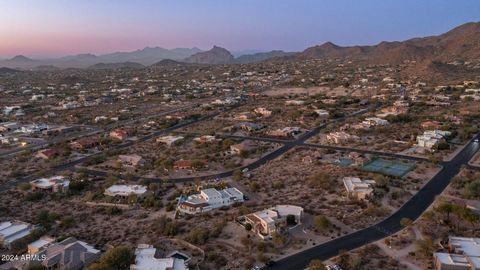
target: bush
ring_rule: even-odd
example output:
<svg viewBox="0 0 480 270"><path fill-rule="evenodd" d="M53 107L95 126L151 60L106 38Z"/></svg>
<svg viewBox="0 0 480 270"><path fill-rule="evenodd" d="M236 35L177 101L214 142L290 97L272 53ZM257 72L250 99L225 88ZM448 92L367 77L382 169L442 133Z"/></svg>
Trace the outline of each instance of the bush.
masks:
<svg viewBox="0 0 480 270"><path fill-rule="evenodd" d="M25 200L30 201L37 201L41 200L44 196L44 193L40 192L36 191L38 192L34 192L26 194L25 199Z"/></svg>
<svg viewBox="0 0 480 270"><path fill-rule="evenodd" d="M17 187L19 190L26 191L31 189L31 185L28 183L19 183Z"/></svg>
<svg viewBox="0 0 480 270"><path fill-rule="evenodd" d="M106 209L106 213L109 215L118 215L122 214L123 210L117 207L109 207L107 208Z"/></svg>
<svg viewBox="0 0 480 270"><path fill-rule="evenodd" d="M325 265L321 261L317 259L312 259L308 265L308 270L326 270L326 269Z"/></svg>
<svg viewBox="0 0 480 270"><path fill-rule="evenodd" d="M77 193L81 191L87 186L87 182L85 181L74 180L70 182L69 186L69 190L73 193Z"/></svg>
<svg viewBox="0 0 480 270"><path fill-rule="evenodd" d="M331 223L325 216L319 215L314 217L313 224L316 230L320 231L324 231L331 227Z"/></svg>
<svg viewBox="0 0 480 270"><path fill-rule="evenodd" d="M175 236L177 233L177 224L171 219L164 215L154 220L153 226L152 226L154 231L159 234L163 236Z"/></svg>
<svg viewBox="0 0 480 270"><path fill-rule="evenodd" d="M466 184L463 190L463 196L468 199L479 199L480 197L480 179L476 179L470 183Z"/></svg>
<svg viewBox="0 0 480 270"><path fill-rule="evenodd" d="M246 223L244 227L246 229L244 230L251 231L252 229L252 225L250 223Z"/></svg>
<svg viewBox="0 0 480 270"><path fill-rule="evenodd" d="M101 258L99 262L91 265L87 270L128 270L134 258L134 252L130 248L121 246L120 247L116 247L107 251Z"/></svg>
<svg viewBox="0 0 480 270"><path fill-rule="evenodd" d="M446 150L450 148L449 144L447 142L443 141L441 142L439 142L435 147L435 149L440 150Z"/></svg>
<svg viewBox="0 0 480 270"><path fill-rule="evenodd" d="M186 238L188 242L190 242L197 245L201 245L205 244L209 237L209 232L207 229L203 228L195 228L188 234Z"/></svg>

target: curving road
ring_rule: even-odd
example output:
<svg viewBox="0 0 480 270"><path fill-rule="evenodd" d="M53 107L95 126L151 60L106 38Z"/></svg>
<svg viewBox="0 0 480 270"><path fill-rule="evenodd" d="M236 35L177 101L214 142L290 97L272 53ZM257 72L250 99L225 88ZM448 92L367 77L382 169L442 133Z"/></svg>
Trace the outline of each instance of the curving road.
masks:
<svg viewBox="0 0 480 270"><path fill-rule="evenodd" d="M312 259L326 260L337 255L340 250L352 250L387 237L399 231L404 228L400 224L401 218L408 218L415 221L433 202L436 196L440 195L450 182L454 176L458 174L462 166L468 164L469 161L480 148L479 143L474 142L472 138L467 144L451 161L441 163L443 167L440 172L433 177L427 184L398 210L393 214L379 223L369 227L313 247L277 261L273 266L264 268L264 269L281 270L295 270L304 269ZM473 137L480 139L480 133Z"/></svg>

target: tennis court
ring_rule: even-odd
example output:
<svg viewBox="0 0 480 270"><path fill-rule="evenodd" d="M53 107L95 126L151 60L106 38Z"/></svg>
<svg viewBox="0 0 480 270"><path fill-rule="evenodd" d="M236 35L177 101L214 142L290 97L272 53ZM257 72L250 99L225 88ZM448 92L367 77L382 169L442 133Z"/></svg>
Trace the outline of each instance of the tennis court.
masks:
<svg viewBox="0 0 480 270"><path fill-rule="evenodd" d="M340 166L343 167L348 167L353 164L353 161L349 159L341 158L334 162L335 164Z"/></svg>
<svg viewBox="0 0 480 270"><path fill-rule="evenodd" d="M402 177L409 172L415 168L415 164L389 160L381 159L374 159L369 162L362 167L362 169L367 171L380 173L391 176Z"/></svg>

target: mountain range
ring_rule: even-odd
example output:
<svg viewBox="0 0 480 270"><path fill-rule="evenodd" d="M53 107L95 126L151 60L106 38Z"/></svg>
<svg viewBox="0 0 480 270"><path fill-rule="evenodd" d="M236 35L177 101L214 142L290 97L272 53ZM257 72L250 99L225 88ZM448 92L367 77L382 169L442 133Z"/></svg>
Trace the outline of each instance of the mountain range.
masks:
<svg viewBox="0 0 480 270"><path fill-rule="evenodd" d="M295 59L347 58L355 60L364 60L373 63L389 63L396 64L404 62L405 60L414 61L446 61L476 59L480 58L480 23L467 23L440 35L421 38L415 38L400 42L382 42L376 45L370 46L358 46L342 47L329 42L325 43L321 45L308 48L302 52L294 56Z"/></svg>
<svg viewBox="0 0 480 270"><path fill-rule="evenodd" d="M105 69L114 68L140 68L154 64L161 65L168 65L185 63L202 64L245 64L269 60L284 61L295 61L311 59L346 59L362 61L374 64L398 64L408 61L414 61L418 63L419 70L445 70L447 67L439 63L458 60L467 61L473 59L480 59L480 23L472 23L461 25L441 35L410 39L405 41L383 42L376 45L364 46L351 46L343 47L329 42L308 48L299 53L278 51L262 52L235 57L226 49L216 46L208 51L203 51L197 48L188 48L166 49L158 47L151 48L147 47L143 49L130 52L120 52L96 56L92 54L82 54L55 59L35 60L20 55L7 60L0 61L0 67L31 69L40 66L46 69L74 67L79 68ZM161 61L167 59L170 61Z"/></svg>
<svg viewBox="0 0 480 270"><path fill-rule="evenodd" d="M195 47L193 48L182 48L168 49L157 47L147 47L143 49L130 52L117 52L109 54L98 55L90 54L82 54L74 55L53 59L40 59L42 60L31 59L22 55L19 55L7 60L0 61L0 66L12 68L28 69L32 69L38 66L54 66L60 68L85 68L103 63L103 64L124 63L128 66L132 63L135 63L146 66L153 64L164 59L182 60L196 53L201 52L201 50Z"/></svg>

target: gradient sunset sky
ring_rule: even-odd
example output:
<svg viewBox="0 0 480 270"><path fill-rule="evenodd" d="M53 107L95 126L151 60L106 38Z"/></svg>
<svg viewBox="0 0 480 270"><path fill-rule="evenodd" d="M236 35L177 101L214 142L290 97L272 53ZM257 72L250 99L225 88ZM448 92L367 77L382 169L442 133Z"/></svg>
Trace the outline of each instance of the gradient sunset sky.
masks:
<svg viewBox="0 0 480 270"><path fill-rule="evenodd" d="M252 49L264 50L279 49L290 51L298 51L310 46L330 41L340 45L374 44L384 40L402 40L414 37L440 34L466 22L480 21L480 0L297 0L94 0L0 0L0 57L5 58L20 54L35 57L49 57L83 53L93 53L97 54L140 49L150 45L168 48L181 47L198 47L206 50L216 44L233 51Z"/></svg>

